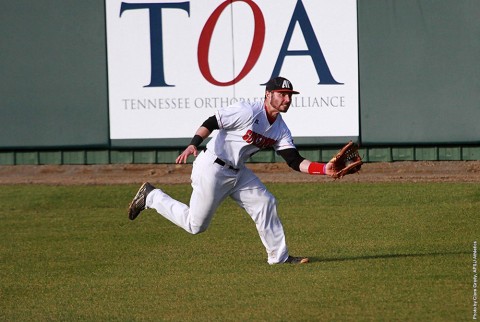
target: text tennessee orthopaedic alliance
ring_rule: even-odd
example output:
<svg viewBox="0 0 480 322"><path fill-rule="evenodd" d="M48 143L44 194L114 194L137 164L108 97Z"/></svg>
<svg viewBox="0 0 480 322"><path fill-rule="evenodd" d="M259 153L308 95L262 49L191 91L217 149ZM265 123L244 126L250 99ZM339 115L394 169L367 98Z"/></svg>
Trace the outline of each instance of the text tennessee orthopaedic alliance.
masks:
<svg viewBox="0 0 480 322"><path fill-rule="evenodd" d="M264 97L244 98L214 97L203 97L191 98L187 97L185 98L157 98L151 99L144 98L140 99L130 98L121 100L121 105L123 110L156 110L202 108L218 108L228 106L240 101L250 102L263 101ZM299 97L293 96L291 107L330 108L341 108L346 107L346 101L345 96L329 96L321 97L301 96Z"/></svg>

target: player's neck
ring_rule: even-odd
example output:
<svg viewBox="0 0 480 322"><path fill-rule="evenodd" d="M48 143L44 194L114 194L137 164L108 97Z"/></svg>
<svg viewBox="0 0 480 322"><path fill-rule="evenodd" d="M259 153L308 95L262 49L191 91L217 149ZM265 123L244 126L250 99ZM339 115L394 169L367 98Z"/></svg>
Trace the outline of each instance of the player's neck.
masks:
<svg viewBox="0 0 480 322"><path fill-rule="evenodd" d="M271 126L274 123L279 113L278 111L272 108L269 109L267 106L267 104L264 105L266 106L264 106L267 118Z"/></svg>

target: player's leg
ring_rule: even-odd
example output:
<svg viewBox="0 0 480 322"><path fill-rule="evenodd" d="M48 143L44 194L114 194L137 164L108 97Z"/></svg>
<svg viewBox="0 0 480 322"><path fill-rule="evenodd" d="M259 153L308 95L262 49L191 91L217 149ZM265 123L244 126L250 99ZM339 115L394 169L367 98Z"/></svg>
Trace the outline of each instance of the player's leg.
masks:
<svg viewBox="0 0 480 322"><path fill-rule="evenodd" d="M288 257L288 253L283 226L277 213L277 205L275 197L269 192L265 186L255 174L248 169L243 169L244 173L239 178L235 192L231 196L251 217L255 223L259 235L268 255L268 264L284 263Z"/></svg>
<svg viewBox="0 0 480 322"><path fill-rule="evenodd" d="M221 169L209 159L205 153L201 153L195 160L191 176L193 189L189 206L171 197L160 189L156 189L149 193L147 197L146 204L147 208L153 208L164 217L183 229L192 234L199 234L207 229L216 210L220 204L226 197L235 182L232 178L222 176Z"/></svg>

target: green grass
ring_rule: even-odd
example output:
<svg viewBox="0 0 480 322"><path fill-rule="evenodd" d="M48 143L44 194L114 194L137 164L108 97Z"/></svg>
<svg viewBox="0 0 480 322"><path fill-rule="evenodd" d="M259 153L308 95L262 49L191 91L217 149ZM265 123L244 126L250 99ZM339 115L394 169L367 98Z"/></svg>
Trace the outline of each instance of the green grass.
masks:
<svg viewBox="0 0 480 322"><path fill-rule="evenodd" d="M473 319L473 281L472 262L473 242L480 238L480 186L473 184L449 183L423 184L367 184L334 182L326 184L270 184L269 189L276 195L290 250L293 255L309 256L313 262L307 265L267 265L265 252L250 218L230 200L221 206L207 232L193 237L149 209L133 222L127 219L126 207L138 186L83 186L67 187L26 185L0 186L0 321L80 320L85 321L132 321L136 320L165 321L288 321L460 321ZM187 184L162 187L167 192L186 203L191 189Z"/></svg>

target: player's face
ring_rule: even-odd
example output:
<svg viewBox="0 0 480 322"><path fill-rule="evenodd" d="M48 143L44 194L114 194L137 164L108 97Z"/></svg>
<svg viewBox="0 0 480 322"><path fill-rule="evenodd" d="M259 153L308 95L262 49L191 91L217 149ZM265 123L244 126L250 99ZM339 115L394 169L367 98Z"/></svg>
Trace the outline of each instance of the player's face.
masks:
<svg viewBox="0 0 480 322"><path fill-rule="evenodd" d="M272 107L275 109L280 112L287 112L290 106L291 102L292 95L291 93L279 92L268 92L267 97L267 103Z"/></svg>

